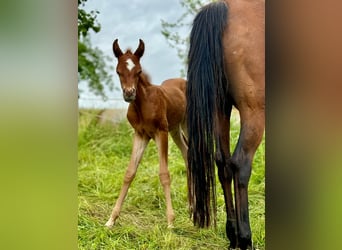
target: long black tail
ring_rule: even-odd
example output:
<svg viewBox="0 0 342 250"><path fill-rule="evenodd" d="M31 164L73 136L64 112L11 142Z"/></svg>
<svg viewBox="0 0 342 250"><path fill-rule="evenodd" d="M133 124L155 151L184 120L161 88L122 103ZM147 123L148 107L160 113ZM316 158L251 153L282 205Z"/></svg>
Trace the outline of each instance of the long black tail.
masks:
<svg viewBox="0 0 342 250"><path fill-rule="evenodd" d="M193 26L190 36L190 46L188 58L188 79L186 95L187 95L187 120L189 137L188 162L189 167L188 180L189 185L188 187L190 207L193 215L194 224L203 227L208 227L211 223L211 217L214 216L214 222L216 225L216 202L214 156L214 123L215 113L217 109L222 109L224 104L224 96L227 85L223 67L223 52L222 37L228 16L228 6L223 2L217 2L204 6L194 19Z"/></svg>

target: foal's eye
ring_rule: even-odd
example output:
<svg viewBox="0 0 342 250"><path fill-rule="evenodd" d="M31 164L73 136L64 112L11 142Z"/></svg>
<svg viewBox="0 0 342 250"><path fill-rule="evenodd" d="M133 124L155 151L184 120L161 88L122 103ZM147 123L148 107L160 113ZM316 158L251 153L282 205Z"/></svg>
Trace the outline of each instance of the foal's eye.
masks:
<svg viewBox="0 0 342 250"><path fill-rule="evenodd" d="M137 73L137 75L140 75L142 72L140 69Z"/></svg>

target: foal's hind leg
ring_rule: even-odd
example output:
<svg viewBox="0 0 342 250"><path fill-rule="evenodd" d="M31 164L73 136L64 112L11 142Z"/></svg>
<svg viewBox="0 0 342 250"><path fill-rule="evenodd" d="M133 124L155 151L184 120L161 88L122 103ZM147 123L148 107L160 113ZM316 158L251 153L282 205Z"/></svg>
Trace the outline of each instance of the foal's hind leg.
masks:
<svg viewBox="0 0 342 250"><path fill-rule="evenodd" d="M182 132L181 127L182 126L180 126L175 129L176 130L170 131L170 134L173 140L177 146L180 150L186 166L186 168L188 164L187 159L187 155L188 147L186 142L187 138L186 138L187 136L186 131Z"/></svg>
<svg viewBox="0 0 342 250"><path fill-rule="evenodd" d="M141 135L136 132L135 132L134 136L132 153L131 155L131 159L125 174L122 188L120 194L114 207L111 216L105 225L106 226L110 228L114 225L115 221L119 215L121 210L122 205L128 191L130 185L135 176L137 169L139 163L143 155L145 149L149 141L149 138L144 135Z"/></svg>
<svg viewBox="0 0 342 250"><path fill-rule="evenodd" d="M253 110L247 107L240 109L241 126L239 139L232 157L232 162L234 169L234 184L237 220L238 224L238 245L242 250L247 249L252 249L252 239L249 220L248 201L248 185L251 172L251 166L255 152L261 141L264 130L264 108L256 108Z"/></svg>
<svg viewBox="0 0 342 250"><path fill-rule="evenodd" d="M230 248L235 249L237 244L237 229L236 218L233 201L232 192L232 182L233 174L230 162L230 123L230 117L231 107L226 115L218 114L216 121L215 129L216 145L216 153L215 158L218 169L218 175L224 194L226 209L227 218L226 227L226 233L228 238L230 242Z"/></svg>
<svg viewBox="0 0 342 250"><path fill-rule="evenodd" d="M158 131L155 136L155 140L158 148L159 158L160 167L159 174L160 181L163 187L163 188L165 195L167 211L166 212L168 227L171 227L175 217L174 212L172 207L171 196L171 192L170 188L171 182L170 176L167 163L168 159L168 132L166 131Z"/></svg>
<svg viewBox="0 0 342 250"><path fill-rule="evenodd" d="M191 186L189 183L190 178L189 177L187 154L188 149L187 140L188 134L187 136L187 131L184 129L182 129L182 125L178 125L180 126L175 129L176 130L170 131L170 134L173 140L177 146L180 150L185 164L187 176L187 178L188 184L187 182L188 187L192 187ZM188 194L189 205L190 203L190 197L193 192L194 191L190 191ZM189 208L192 213L193 209L193 208L191 207Z"/></svg>

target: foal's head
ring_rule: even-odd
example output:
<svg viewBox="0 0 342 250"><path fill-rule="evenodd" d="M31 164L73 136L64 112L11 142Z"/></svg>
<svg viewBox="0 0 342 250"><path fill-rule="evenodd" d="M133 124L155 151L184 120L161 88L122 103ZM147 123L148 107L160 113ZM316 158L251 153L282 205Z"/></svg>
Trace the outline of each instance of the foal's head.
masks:
<svg viewBox="0 0 342 250"><path fill-rule="evenodd" d="M140 59L143 55L144 51L144 42L139 38L139 46L133 54L129 49L124 54L121 50L118 44L118 38L113 43L113 49L114 55L118 58L118 62L116 70L121 82L121 87L123 91L123 97L126 102L131 102L135 100L136 96L136 92L137 86L139 79L139 77L142 71L140 63Z"/></svg>

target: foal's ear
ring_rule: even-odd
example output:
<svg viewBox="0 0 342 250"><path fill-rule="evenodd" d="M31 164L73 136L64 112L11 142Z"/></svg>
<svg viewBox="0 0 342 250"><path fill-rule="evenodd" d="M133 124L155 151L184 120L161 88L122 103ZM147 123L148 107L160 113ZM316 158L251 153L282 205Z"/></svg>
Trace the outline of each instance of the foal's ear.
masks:
<svg viewBox="0 0 342 250"><path fill-rule="evenodd" d="M134 55L138 57L139 58L141 58L143 56L145 47L144 44L143 40L139 39L139 46L134 53Z"/></svg>
<svg viewBox="0 0 342 250"><path fill-rule="evenodd" d="M123 55L123 53L120 48L118 44L118 39L114 39L116 40L113 42L113 51L114 55L118 58L122 55Z"/></svg>

